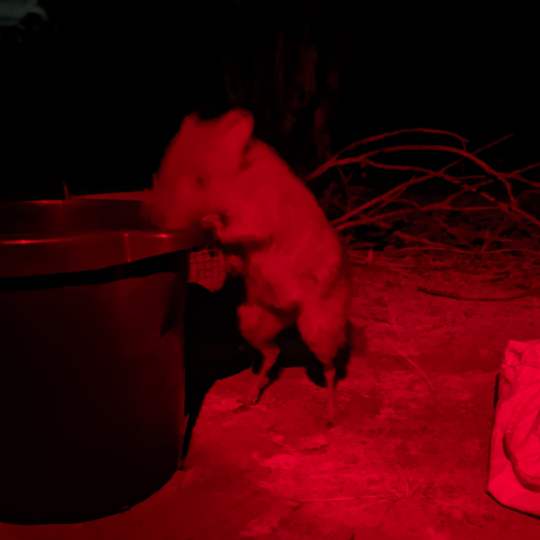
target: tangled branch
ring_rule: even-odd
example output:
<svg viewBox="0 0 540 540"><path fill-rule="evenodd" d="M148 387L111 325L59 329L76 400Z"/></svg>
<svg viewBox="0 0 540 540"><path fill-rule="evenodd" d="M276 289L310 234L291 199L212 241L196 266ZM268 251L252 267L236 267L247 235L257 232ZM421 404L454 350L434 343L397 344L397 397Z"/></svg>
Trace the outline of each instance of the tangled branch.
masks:
<svg viewBox="0 0 540 540"><path fill-rule="evenodd" d="M539 162L508 172L500 171L480 156L512 138L509 134L471 151L465 138L450 131L427 129L410 129L390 132L357 141L336 154L305 178L308 182L325 175L339 175L333 186L333 194L341 190L341 200L336 196L329 202L341 210L341 215L332 221L339 232L356 233L366 227L379 228L382 234L386 231L385 245L416 247L426 249L448 249L466 252L485 253L518 246L519 242L535 242L539 236L540 217L528 203L536 197L540 198L540 182L527 176L540 170ZM366 197L365 193L374 180L383 180L386 189L371 186L376 195ZM427 142L404 140L417 137L428 138ZM360 170L364 182L354 184ZM434 167L435 162L447 161L450 156L451 162Z"/></svg>

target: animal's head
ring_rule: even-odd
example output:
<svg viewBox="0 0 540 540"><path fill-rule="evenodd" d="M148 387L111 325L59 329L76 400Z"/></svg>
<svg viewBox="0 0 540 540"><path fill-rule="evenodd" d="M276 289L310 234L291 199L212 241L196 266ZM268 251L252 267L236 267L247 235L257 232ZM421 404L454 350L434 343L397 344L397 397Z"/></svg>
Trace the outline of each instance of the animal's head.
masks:
<svg viewBox="0 0 540 540"><path fill-rule="evenodd" d="M233 109L219 118L211 120L202 120L195 114L187 116L183 121L179 131L168 146L159 169L154 178L154 184L150 202L150 213L154 222L165 228L172 229L188 227L208 213L215 210L215 202L209 189L210 182L233 176L241 170L246 150L252 137L253 129L253 117L249 112L241 109Z"/></svg>

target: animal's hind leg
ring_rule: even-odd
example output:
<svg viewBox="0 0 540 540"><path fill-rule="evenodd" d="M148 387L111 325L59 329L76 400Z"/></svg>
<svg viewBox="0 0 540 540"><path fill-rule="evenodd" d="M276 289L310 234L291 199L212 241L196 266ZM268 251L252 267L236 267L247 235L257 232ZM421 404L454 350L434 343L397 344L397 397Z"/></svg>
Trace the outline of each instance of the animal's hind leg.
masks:
<svg viewBox="0 0 540 540"><path fill-rule="evenodd" d="M325 422L328 427L333 426L335 421L335 405L336 383L335 368L327 368L325 365L325 374L327 389L327 408L325 416Z"/></svg>
<svg viewBox="0 0 540 540"><path fill-rule="evenodd" d="M335 418L335 399L336 373L335 360L341 350L346 344L346 324L340 313L330 309L325 309L325 306L313 305L307 305L301 312L298 321L298 328L306 344L323 365L327 387L327 408L325 418L327 425L333 425Z"/></svg>
<svg viewBox="0 0 540 540"><path fill-rule="evenodd" d="M263 391L269 382L268 375L276 360L280 351L274 340L284 326L283 321L273 313L260 306L253 304L245 304L238 307L238 315L240 331L246 340L262 354L262 365L248 399L252 403L258 402Z"/></svg>
<svg viewBox="0 0 540 540"><path fill-rule="evenodd" d="M263 359L260 371L257 377L248 399L251 404L257 404L264 390L270 381L268 375L279 354L279 348L273 345L269 345L262 348L261 352Z"/></svg>

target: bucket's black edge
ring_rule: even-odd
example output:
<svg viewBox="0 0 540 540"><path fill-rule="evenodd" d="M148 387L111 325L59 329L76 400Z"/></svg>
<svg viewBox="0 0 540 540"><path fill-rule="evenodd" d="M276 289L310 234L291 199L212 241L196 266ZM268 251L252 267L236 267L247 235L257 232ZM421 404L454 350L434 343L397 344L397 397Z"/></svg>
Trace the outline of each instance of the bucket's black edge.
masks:
<svg viewBox="0 0 540 540"><path fill-rule="evenodd" d="M187 263L188 250L180 250L173 252L150 257L133 262L129 262L100 269L83 271L19 277L0 277L0 291L29 290L76 286L95 285L135 277L143 277L162 272L175 272L183 271ZM185 258L185 263L179 265L179 260Z"/></svg>

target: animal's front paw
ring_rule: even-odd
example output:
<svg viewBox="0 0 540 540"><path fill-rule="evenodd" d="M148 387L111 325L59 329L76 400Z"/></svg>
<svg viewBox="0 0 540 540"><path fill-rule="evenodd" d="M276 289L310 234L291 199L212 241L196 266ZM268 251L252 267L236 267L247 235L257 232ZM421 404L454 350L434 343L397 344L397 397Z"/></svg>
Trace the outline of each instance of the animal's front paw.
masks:
<svg viewBox="0 0 540 540"><path fill-rule="evenodd" d="M201 221L203 228L212 230L216 232L216 233L222 230L224 224L222 219L220 215L216 213L212 213L214 214L209 214L203 217Z"/></svg>
<svg viewBox="0 0 540 540"><path fill-rule="evenodd" d="M241 257L234 255L227 254L225 257L226 266L229 273L237 276L242 275L244 270L245 264Z"/></svg>

